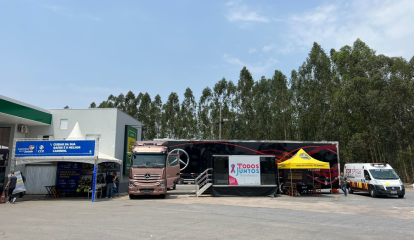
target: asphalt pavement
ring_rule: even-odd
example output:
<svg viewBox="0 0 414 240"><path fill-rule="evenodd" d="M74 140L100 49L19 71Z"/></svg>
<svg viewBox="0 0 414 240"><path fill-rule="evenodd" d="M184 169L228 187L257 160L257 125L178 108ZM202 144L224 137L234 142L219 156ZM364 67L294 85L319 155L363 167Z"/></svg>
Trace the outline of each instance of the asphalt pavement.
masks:
<svg viewBox="0 0 414 240"><path fill-rule="evenodd" d="M99 199L94 204L87 199L71 198L57 199L31 198L37 200L21 201L8 205L0 204L0 239L197 239L363 239L414 239L414 190L407 190L406 198L372 198L364 194L351 194L346 197L341 194L324 194L320 197L301 196L297 197L282 196L273 198L267 197L228 197L216 198L205 196L197 198L192 195L193 185L179 185L175 191L169 192L167 199L145 198L130 200L126 195L112 199Z"/></svg>

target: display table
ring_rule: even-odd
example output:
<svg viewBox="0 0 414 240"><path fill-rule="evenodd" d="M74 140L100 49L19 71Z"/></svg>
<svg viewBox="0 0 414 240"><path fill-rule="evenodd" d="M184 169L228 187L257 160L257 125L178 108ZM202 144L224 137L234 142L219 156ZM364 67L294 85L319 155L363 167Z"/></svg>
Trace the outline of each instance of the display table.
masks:
<svg viewBox="0 0 414 240"><path fill-rule="evenodd" d="M59 186L45 186L45 187L48 192L45 197L58 198L60 197L59 188L60 190Z"/></svg>

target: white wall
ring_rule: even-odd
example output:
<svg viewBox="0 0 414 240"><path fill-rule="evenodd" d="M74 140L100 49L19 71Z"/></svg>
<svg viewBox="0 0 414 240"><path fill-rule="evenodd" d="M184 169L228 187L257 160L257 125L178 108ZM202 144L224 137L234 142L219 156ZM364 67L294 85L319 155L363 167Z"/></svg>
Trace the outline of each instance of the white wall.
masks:
<svg viewBox="0 0 414 240"><path fill-rule="evenodd" d="M137 141L141 141L141 136L142 124L130 116L121 111L118 111L117 117L116 142L115 140L116 147L115 158L122 159L123 161L125 153L124 151L125 149L125 125L129 125L137 129L138 130L138 134ZM123 182L127 182L128 180L128 176L123 176L124 177L120 180ZM121 170L122 174L123 175L124 175L123 170L123 166Z"/></svg>
<svg viewBox="0 0 414 240"><path fill-rule="evenodd" d="M61 109L57 110L49 110L52 115L53 134L55 139L67 138L77 122L84 136L91 134L95 134L102 135L99 144L99 151L110 156L114 156L115 151L116 121L117 109L79 109L81 110L73 109ZM67 129L60 129L60 119L68 119L68 125Z"/></svg>

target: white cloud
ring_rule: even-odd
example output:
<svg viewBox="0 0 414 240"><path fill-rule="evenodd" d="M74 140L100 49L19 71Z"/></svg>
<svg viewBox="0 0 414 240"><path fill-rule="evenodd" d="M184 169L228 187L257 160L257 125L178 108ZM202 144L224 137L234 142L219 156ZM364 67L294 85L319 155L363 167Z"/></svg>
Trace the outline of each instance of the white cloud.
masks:
<svg viewBox="0 0 414 240"><path fill-rule="evenodd" d="M53 5L45 5L44 7L58 14L59 14L70 17L81 17L86 18L90 20L99 22L103 20L102 19L96 16L90 15L78 15L78 16L70 12L67 8L63 6Z"/></svg>
<svg viewBox="0 0 414 240"><path fill-rule="evenodd" d="M259 14L258 12L250 10L248 6L243 4L239 1L238 2L232 1L226 4L226 5L228 9L227 19L231 22L262 22L266 23L270 21L271 20L267 17Z"/></svg>
<svg viewBox="0 0 414 240"><path fill-rule="evenodd" d="M324 4L309 11L292 14L286 21L289 27L288 32L284 34L285 40L291 46L287 48L291 51L293 47L299 48L304 47L309 50L314 42L318 42L328 53L330 48L338 49L345 45L351 45L358 38L365 42L379 54L384 54L390 56L402 56L409 60L414 54L414 50L412 44L414 37L414 27L412 27L414 20L414 1L410 0L392 1L361 1L355 0L351 2L336 2L329 4Z"/></svg>
<svg viewBox="0 0 414 240"><path fill-rule="evenodd" d="M262 75L267 72L268 68L275 68L275 65L278 61L275 59L271 58L267 59L265 63L260 62L253 64L247 63L242 61L238 58L232 56L228 54L224 54L223 56L223 60L240 69L244 67L244 66L253 74L258 74Z"/></svg>
<svg viewBox="0 0 414 240"><path fill-rule="evenodd" d="M248 52L250 53L248 54L251 54L257 52L257 49L255 48L250 48Z"/></svg>
<svg viewBox="0 0 414 240"><path fill-rule="evenodd" d="M46 5L45 7L55 12L57 12L61 11L65 9L64 7L55 5L51 6L50 5Z"/></svg>
<svg viewBox="0 0 414 240"><path fill-rule="evenodd" d="M98 17L90 15L86 15L87 18L91 20L99 22L103 20L102 19Z"/></svg>
<svg viewBox="0 0 414 240"><path fill-rule="evenodd" d="M273 44L269 44L271 45L267 45L262 48L263 53L264 52L268 52L275 48L276 46Z"/></svg>

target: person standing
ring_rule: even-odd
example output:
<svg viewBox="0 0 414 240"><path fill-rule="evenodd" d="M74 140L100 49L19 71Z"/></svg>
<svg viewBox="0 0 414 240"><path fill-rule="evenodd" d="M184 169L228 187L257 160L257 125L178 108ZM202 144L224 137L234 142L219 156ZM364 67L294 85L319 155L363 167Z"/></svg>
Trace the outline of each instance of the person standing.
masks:
<svg viewBox="0 0 414 240"><path fill-rule="evenodd" d="M6 185L6 189L8 189L8 196L9 198L6 204L10 204L11 201L14 204L16 200L16 197L14 197L13 192L15 189L17 182L17 178L14 174L14 172L11 172L11 176L7 184Z"/></svg>
<svg viewBox="0 0 414 240"><path fill-rule="evenodd" d="M339 182L341 186L341 188L344 193L345 197L347 196L347 177L343 175L345 174L342 172L341 171L341 175L339 181Z"/></svg>
<svg viewBox="0 0 414 240"><path fill-rule="evenodd" d="M117 177L112 175L110 174L112 173L108 173L108 174L105 179L105 182L107 190L106 198L112 198L113 194L113 184Z"/></svg>

